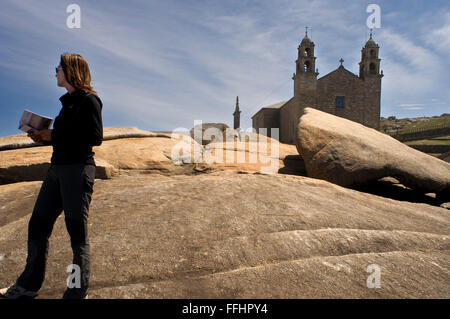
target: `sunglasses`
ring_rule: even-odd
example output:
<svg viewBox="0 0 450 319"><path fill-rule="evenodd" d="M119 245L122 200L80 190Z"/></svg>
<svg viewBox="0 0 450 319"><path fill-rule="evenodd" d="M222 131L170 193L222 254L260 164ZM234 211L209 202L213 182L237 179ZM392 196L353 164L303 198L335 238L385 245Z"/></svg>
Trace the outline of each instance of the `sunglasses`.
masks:
<svg viewBox="0 0 450 319"><path fill-rule="evenodd" d="M62 67L58 66L60 67L56 67L55 70L55 71L57 74L59 70L62 70Z"/></svg>

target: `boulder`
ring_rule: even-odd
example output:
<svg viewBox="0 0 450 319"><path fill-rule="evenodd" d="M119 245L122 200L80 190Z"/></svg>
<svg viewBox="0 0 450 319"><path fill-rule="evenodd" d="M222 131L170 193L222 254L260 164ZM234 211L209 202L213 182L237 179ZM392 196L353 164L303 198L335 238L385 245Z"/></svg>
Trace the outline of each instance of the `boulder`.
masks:
<svg viewBox="0 0 450 319"><path fill-rule="evenodd" d="M170 134L166 133L154 132L147 131L139 129L136 127L104 127L103 132L103 140L108 140L121 138L140 137L165 137L170 138ZM0 151L21 148L43 146L35 143L32 139L28 137L26 133L15 135L10 136L0 137Z"/></svg>
<svg viewBox="0 0 450 319"><path fill-rule="evenodd" d="M136 127L105 127L103 134L103 140L110 140L124 138L148 137L164 137L169 138L172 136L168 133L153 132L140 129Z"/></svg>
<svg viewBox="0 0 450 319"><path fill-rule="evenodd" d="M428 193L436 193L440 196L448 196L450 192L450 164L439 159L416 150L400 142L389 136L355 122L320 111L313 108L306 108L304 112L300 117L296 137L296 144L298 151L304 160L308 176L326 180L345 187L364 184L384 177L391 176L396 178L405 186Z"/></svg>
<svg viewBox="0 0 450 319"><path fill-rule="evenodd" d="M194 147L195 142L188 136L178 139L171 139L171 134L165 133L155 133L143 131L136 128L114 128L104 128L104 140L102 145L94 147L96 167L96 178L106 179L118 174L153 173L171 174L188 173L195 173L194 152L201 156L203 150L201 145ZM15 136L4 138L5 145L20 145L20 148L13 148L0 151L0 184L15 183L14 182L43 180L49 167L53 150L52 146L37 145L25 135L25 139L30 140L34 147L30 147L25 144L15 143L23 137ZM185 145L188 149L181 158L178 154L172 160L172 149L177 145ZM192 164L180 165L183 160Z"/></svg>
<svg viewBox="0 0 450 319"><path fill-rule="evenodd" d="M41 147L25 148L2 151L0 151L0 185L4 184L21 182L22 181L30 181L43 180L50 165L51 156L53 151L52 146L43 146ZM116 172L113 166L106 161L100 158L95 158L96 166L96 178L111 178Z"/></svg>
<svg viewBox="0 0 450 319"><path fill-rule="evenodd" d="M130 138L104 141L102 145L96 148L96 158L103 160L113 166L115 173L132 175L139 174L149 174L153 173L169 175L176 174L193 174L196 166L195 159L200 157L204 149L188 136L183 135L178 139L172 139L164 137ZM183 152L174 152L178 148L183 148Z"/></svg>
<svg viewBox="0 0 450 319"><path fill-rule="evenodd" d="M178 136L167 133L152 134L138 129L122 128L105 128L104 140L102 145L94 147L96 166L96 178L105 179L121 174L131 175L156 173L169 175L174 174L197 174L220 170L237 170L242 172L285 173L300 175L305 173L302 159L298 157L298 153L295 146L281 143L276 140L264 137L254 133L239 133L237 138L230 143L222 142L216 142L209 144L204 147L196 142L190 137L189 132L179 132ZM15 182L43 180L50 164L51 155L53 150L51 146L40 146L38 147L25 147L0 151L0 184L15 183ZM277 146L277 152L271 150Z"/></svg>
<svg viewBox="0 0 450 319"><path fill-rule="evenodd" d="M240 132L239 137L231 142L212 142L204 146L203 159L204 165L207 165L210 169L217 170L235 170L243 172L257 172L265 174L271 174L282 173L298 175L305 175L306 172L304 168L303 161L299 156L295 146L293 145L281 143L277 140L261 135L254 133L248 133Z"/></svg>
<svg viewBox="0 0 450 319"><path fill-rule="evenodd" d="M206 145L221 138L222 141L229 140L234 140L238 135L238 131L230 128L226 124L222 123L203 123L195 126L190 130L190 134L192 138L196 140L199 144ZM218 137L219 134L222 137Z"/></svg>

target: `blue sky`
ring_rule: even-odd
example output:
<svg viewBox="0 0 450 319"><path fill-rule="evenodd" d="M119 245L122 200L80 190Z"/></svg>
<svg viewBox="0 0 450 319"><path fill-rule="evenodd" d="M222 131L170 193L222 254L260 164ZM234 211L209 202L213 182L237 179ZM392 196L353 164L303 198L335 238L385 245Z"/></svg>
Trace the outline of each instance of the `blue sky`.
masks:
<svg viewBox="0 0 450 319"><path fill-rule="evenodd" d="M253 1L238 0L132 1L44 1L1 0L0 5L0 136L20 134L17 125L24 108L55 118L61 107L58 98L66 92L64 88L57 87L54 71L62 52L72 52L84 55L90 66L94 86L104 103L103 116L104 126L136 126L142 129L158 131L170 131L178 127L192 128L195 120L225 123L232 127L236 95L240 100L242 129L251 128L251 117L263 106L290 99L293 94L293 82L291 78L294 71L298 45L304 35L304 27L308 25L310 38L315 42L316 66L319 70L319 78L337 68L341 57L345 60L344 66L357 75L361 49L368 38L369 32L366 25L368 4L375 3L381 7L381 29L374 29L374 39L380 46L381 67L385 75L382 81L381 115L403 117L431 116L449 112L450 93L448 87L450 80L450 5L448 0L408 1L283 0ZM81 9L81 29L71 29L66 26L67 5L77 3Z"/></svg>

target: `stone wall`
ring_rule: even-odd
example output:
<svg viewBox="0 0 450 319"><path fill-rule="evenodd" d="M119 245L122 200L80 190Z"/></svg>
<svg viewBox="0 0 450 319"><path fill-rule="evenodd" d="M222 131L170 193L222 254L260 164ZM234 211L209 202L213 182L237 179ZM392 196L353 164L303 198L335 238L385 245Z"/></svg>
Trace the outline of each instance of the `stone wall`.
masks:
<svg viewBox="0 0 450 319"><path fill-rule="evenodd" d="M298 115L297 115L299 108L299 104L295 98L291 98L280 110L280 142L290 144L294 144L294 140L296 125L298 122Z"/></svg>
<svg viewBox="0 0 450 319"><path fill-rule="evenodd" d="M380 75L376 75L372 76L366 76L363 81L365 86L365 90L366 96L365 96L363 109L364 115L363 121L360 123L372 128L379 130L380 126L380 109L381 87L381 79Z"/></svg>
<svg viewBox="0 0 450 319"><path fill-rule="evenodd" d="M397 134L391 135L395 138L401 141L408 141L425 139L448 135L450 134L450 127L438 127L440 128L428 129L419 131L419 130L414 132L401 134L395 135Z"/></svg>
<svg viewBox="0 0 450 319"><path fill-rule="evenodd" d="M381 83L379 78L367 78L363 80L347 70L340 66L337 70L319 79L317 86L317 105L316 109L357 122L375 129L379 128L380 108L380 87ZM345 96L345 101L344 108L336 108L335 103L336 96Z"/></svg>
<svg viewBox="0 0 450 319"><path fill-rule="evenodd" d="M255 128L257 133L260 133L260 128L266 128L267 136L271 137L271 132L270 128L280 128L280 114L278 108L263 108L256 114L252 118L252 127Z"/></svg>

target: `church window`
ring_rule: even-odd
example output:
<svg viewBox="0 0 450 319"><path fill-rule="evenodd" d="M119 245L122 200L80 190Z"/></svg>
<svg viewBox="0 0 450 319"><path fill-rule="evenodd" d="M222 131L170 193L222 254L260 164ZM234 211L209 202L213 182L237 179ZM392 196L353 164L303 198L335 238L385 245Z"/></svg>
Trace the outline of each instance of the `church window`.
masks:
<svg viewBox="0 0 450 319"><path fill-rule="evenodd" d="M374 63L371 63L369 69L370 69L370 73L372 74L376 74L376 67Z"/></svg>
<svg viewBox="0 0 450 319"><path fill-rule="evenodd" d="M304 56L308 56L309 57L311 53L310 52L310 48L306 48L304 54Z"/></svg>
<svg viewBox="0 0 450 319"><path fill-rule="evenodd" d="M304 64L304 72L306 72L310 71L310 65L309 61L306 61Z"/></svg>
<svg viewBox="0 0 450 319"><path fill-rule="evenodd" d="M370 50L370 56L373 57L375 56L375 50L371 49L373 50Z"/></svg>
<svg viewBox="0 0 450 319"><path fill-rule="evenodd" d="M335 107L338 108L344 108L345 97L343 96L336 96L335 103Z"/></svg>

